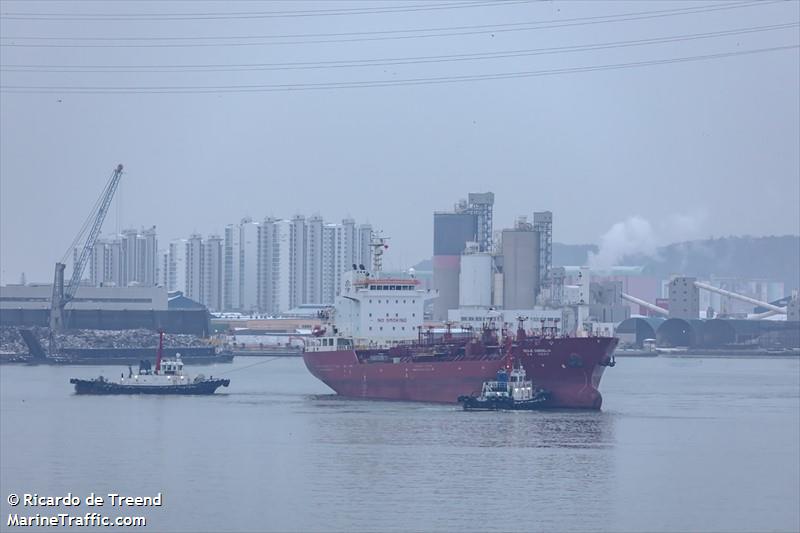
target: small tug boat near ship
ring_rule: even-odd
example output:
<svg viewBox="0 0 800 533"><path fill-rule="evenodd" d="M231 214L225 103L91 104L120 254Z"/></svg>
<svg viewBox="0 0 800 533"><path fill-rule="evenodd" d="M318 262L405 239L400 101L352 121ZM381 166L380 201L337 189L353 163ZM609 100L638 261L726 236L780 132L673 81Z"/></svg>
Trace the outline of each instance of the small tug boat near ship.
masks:
<svg viewBox="0 0 800 533"><path fill-rule="evenodd" d="M69 382L75 386L76 394L112 395L131 394L184 395L213 395L219 386L228 387L230 383L230 379L221 379L205 378L201 373L193 378L183 373L183 363L178 353L173 360L162 360L164 331L160 335L155 370L151 370L150 362L145 360L140 362L138 373L134 374L130 366L127 379L122 375L119 381L110 381L102 376L92 380L88 380L72 378Z"/></svg>
<svg viewBox="0 0 800 533"><path fill-rule="evenodd" d="M509 374L504 368L497 371L496 380L484 382L480 395L460 396L457 401L463 405L464 410L536 410L545 407L547 402L550 398L550 393L542 389L535 389L532 381L526 379L526 371L521 365L517 365Z"/></svg>

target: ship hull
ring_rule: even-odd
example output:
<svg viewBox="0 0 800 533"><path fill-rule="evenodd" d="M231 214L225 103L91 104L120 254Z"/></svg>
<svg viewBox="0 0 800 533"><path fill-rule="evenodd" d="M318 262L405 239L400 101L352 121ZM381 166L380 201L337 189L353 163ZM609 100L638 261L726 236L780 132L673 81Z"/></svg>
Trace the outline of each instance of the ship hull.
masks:
<svg viewBox="0 0 800 533"><path fill-rule="evenodd" d="M355 398L451 403L456 403L459 397L479 393L484 381L492 379L498 370L508 362L504 358L473 360L425 361L416 360L404 362L361 362L354 350L306 352L303 360L310 372L341 396ZM543 407L560 408L601 409L602 397L598 389L604 370L610 363L617 341L613 338L566 338L562 339L544 339L515 348L515 353L536 386L550 392L550 399Z"/></svg>
<svg viewBox="0 0 800 533"><path fill-rule="evenodd" d="M213 395L219 386L227 387L231 381L227 379L206 380L201 382L181 385L125 385L106 381L71 379L70 383L75 385L75 394L108 395L130 395L134 394L157 395Z"/></svg>

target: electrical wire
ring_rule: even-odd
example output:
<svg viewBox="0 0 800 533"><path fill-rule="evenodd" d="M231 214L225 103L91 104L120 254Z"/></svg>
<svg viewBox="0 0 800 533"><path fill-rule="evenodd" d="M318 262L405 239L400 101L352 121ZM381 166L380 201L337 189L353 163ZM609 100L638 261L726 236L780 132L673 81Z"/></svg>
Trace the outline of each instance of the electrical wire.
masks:
<svg viewBox="0 0 800 533"><path fill-rule="evenodd" d="M285 18L354 15L363 15L447 10L468 8L510 6L542 1L543 0L481 0L483 1L432 3L402 6L367 7L312 10L283 11L237 12L156 13L56 13L10 12L1 15L9 20L50 21L138 21L171 20L203 20Z"/></svg>
<svg viewBox="0 0 800 533"><path fill-rule="evenodd" d="M749 2L734 2L717 6L636 12L556 20L539 21L415 29L355 32L292 34L253 36L179 37L115 38L19 36L15 37L0 36L0 47L53 48L174 48L262 46L356 42L411 39L490 34L581 26L652 19L675 16L704 13L774 4L783 0L760 0ZM233 39L291 39L284 41L258 42L185 43L166 42L146 44L115 44L111 42L100 44L43 43L45 44L18 42L22 40L95 41L138 41L143 40L152 41L217 40L227 41Z"/></svg>
<svg viewBox="0 0 800 533"><path fill-rule="evenodd" d="M225 65L216 64L164 65L133 65L129 66L109 65L14 65L0 66L1 72L70 73L90 73L197 72L221 72L325 69L419 64L498 59L590 51L689 41L794 28L800 27L800 21L783 24L760 26L710 32L624 41L555 47L433 56L423 56L307 62L295 62Z"/></svg>
<svg viewBox="0 0 800 533"><path fill-rule="evenodd" d="M796 49L800 48L798 44L693 56L639 61L633 62L529 71L519 71L500 73L414 78L394 80L369 80L346 82L303 83L283 84L220 85L216 86L48 86L24 85L0 85L0 92L11 93L53 93L60 92L66 94L186 94L266 92L319 90L444 84L490 80L512 79L625 69L687 62L702 61Z"/></svg>

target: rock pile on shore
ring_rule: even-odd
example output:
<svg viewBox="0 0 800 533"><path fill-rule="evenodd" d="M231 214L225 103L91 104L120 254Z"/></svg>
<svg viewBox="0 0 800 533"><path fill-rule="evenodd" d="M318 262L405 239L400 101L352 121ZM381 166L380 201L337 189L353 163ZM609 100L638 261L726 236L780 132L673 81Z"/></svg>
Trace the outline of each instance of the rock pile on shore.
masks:
<svg viewBox="0 0 800 533"><path fill-rule="evenodd" d="M145 329L133 330L69 330L55 334L55 339L59 348L157 348L159 336L157 332ZM19 354L28 354L28 349L19 332L19 328L3 326L0 330L0 353ZM165 334L164 345L168 347L185 347L208 346L208 341L198 336L187 334ZM30 328L46 350L49 345L50 328L36 327Z"/></svg>

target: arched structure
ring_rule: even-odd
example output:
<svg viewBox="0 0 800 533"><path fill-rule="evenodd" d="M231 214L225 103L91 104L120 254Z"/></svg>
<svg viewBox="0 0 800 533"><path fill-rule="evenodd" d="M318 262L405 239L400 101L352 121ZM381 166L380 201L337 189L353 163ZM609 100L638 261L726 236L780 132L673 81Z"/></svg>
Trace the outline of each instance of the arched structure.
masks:
<svg viewBox="0 0 800 533"><path fill-rule="evenodd" d="M702 337L698 340L698 344L707 347L719 347L737 342L737 332L731 320L719 319L712 319L705 321L703 329Z"/></svg>
<svg viewBox="0 0 800 533"><path fill-rule="evenodd" d="M675 318L670 318L663 322L658 328L656 332L657 345L667 347L692 347L698 345L703 338L704 332L704 325L702 320L698 320Z"/></svg>
<svg viewBox="0 0 800 533"><path fill-rule="evenodd" d="M634 345L640 348L642 347L642 342L646 339L656 339L656 332L658 328L665 320L664 318L652 317L631 317L621 322L615 330L615 334L623 344Z"/></svg>

